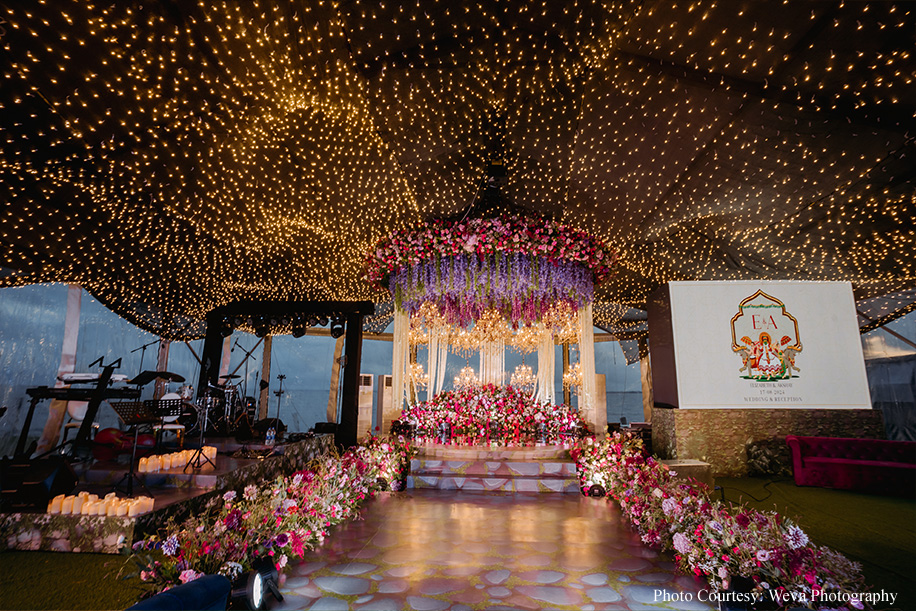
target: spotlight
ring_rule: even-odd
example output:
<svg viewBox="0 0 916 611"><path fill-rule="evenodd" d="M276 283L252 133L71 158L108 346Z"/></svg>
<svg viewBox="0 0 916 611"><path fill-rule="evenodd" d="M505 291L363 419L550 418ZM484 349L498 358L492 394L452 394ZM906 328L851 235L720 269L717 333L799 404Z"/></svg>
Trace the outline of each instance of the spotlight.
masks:
<svg viewBox="0 0 916 611"><path fill-rule="evenodd" d="M318 322L318 320L316 316L310 316L308 320L308 326L312 327L317 326Z"/></svg>
<svg viewBox="0 0 916 611"><path fill-rule="evenodd" d="M306 332L305 327L301 325L297 325L297 326L293 328L291 333L294 338L300 338L304 336Z"/></svg>
<svg viewBox="0 0 916 611"><path fill-rule="evenodd" d="M223 321L221 326L220 333L222 337L226 337L230 336L233 332L233 327L229 321Z"/></svg>
<svg viewBox="0 0 916 611"><path fill-rule="evenodd" d="M327 316L322 316L318 319L318 323L322 326L326 326L328 324L329 320Z"/></svg>
<svg viewBox="0 0 916 611"><path fill-rule="evenodd" d="M261 558L252 563L252 569L249 573L238 578L235 583L232 592L232 598L243 598L249 610L259 610L265 608L266 595L269 591L278 602L285 600L279 590L277 583L279 575L277 570L272 561L267 558Z"/></svg>
<svg viewBox="0 0 916 611"><path fill-rule="evenodd" d="M246 577L239 580L238 586L232 590L232 598L244 598L247 608L251 610L259 610L263 608L265 591L263 577L256 571L250 571Z"/></svg>
<svg viewBox="0 0 916 611"><path fill-rule="evenodd" d="M270 329L266 326L262 324L263 325L260 325L256 328L255 333L257 337L261 338L265 337L268 333Z"/></svg>
<svg viewBox="0 0 916 611"><path fill-rule="evenodd" d="M339 319L335 319L331 322L330 333L331 337L336 339L344 335L345 329L343 321Z"/></svg>

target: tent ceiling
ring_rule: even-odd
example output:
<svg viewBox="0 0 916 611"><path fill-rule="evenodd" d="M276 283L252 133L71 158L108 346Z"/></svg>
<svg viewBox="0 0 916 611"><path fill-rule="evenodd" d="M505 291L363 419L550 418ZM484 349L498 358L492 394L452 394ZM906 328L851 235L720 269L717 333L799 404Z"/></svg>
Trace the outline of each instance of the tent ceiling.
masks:
<svg viewBox="0 0 916 611"><path fill-rule="evenodd" d="M27 10L3 6L0 176L0 241L4 248L2 286L51 281L80 283L111 308L149 330L171 337L199 334L206 311L237 299L387 299L361 281L364 252L386 232L429 218L456 214L473 202L497 137L503 144L509 175L503 194L518 205L592 232L620 249L618 273L598 291L599 323L610 329L632 327L631 308L642 308L650 292L664 281L687 279L788 279L853 281L860 299L912 293L916 178L915 6L904 2L579 2L286 0L222 2L48 0ZM869 302L875 319L889 314Z"/></svg>

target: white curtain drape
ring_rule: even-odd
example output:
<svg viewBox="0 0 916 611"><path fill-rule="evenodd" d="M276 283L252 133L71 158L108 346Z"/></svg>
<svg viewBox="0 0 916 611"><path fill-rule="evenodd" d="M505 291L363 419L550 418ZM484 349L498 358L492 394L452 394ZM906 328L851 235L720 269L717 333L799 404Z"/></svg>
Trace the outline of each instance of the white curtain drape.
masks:
<svg viewBox="0 0 916 611"><path fill-rule="evenodd" d="M431 399L443 390L448 350L448 330L445 328L435 328L429 330L428 361L428 366L427 371L429 378L428 393L427 398Z"/></svg>
<svg viewBox="0 0 916 611"><path fill-rule="evenodd" d="M487 342L482 345L480 349L480 379L482 384L487 384L502 385L504 381L505 365L505 344L502 340L497 342Z"/></svg>
<svg viewBox="0 0 916 611"><path fill-rule="evenodd" d="M540 340L538 346L537 397L537 401L555 403L554 383L555 369L555 349L553 337L551 330L545 327L542 323L538 323L538 328L540 332Z"/></svg>
<svg viewBox="0 0 916 611"><path fill-rule="evenodd" d="M579 361L582 374L582 385L579 392L579 412L597 435L602 438L606 433L607 427L607 413L600 413L597 409L594 345L593 316L592 305L588 304L578 311L579 325L579 335L578 339L579 351Z"/></svg>
<svg viewBox="0 0 916 611"><path fill-rule="evenodd" d="M403 407L407 392L407 367L409 355L409 317L406 312L395 308L394 317L393 351L392 370L392 398L391 405L386 407L383 417L383 430L388 433L392 421L398 418Z"/></svg>

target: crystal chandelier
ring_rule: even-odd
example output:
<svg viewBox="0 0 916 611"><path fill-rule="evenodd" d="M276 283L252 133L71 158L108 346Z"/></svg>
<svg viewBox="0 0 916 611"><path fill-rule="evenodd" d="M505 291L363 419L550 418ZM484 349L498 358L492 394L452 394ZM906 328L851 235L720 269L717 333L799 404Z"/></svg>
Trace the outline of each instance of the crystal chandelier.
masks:
<svg viewBox="0 0 916 611"><path fill-rule="evenodd" d="M570 344L578 342L579 329L578 316L576 312L568 303L561 302L551 306L544 316L544 325L551 329L558 344Z"/></svg>
<svg viewBox="0 0 916 611"><path fill-rule="evenodd" d="M449 338L449 347L452 352L468 359L471 354L479 349L479 344L473 332L463 328L459 328L452 333Z"/></svg>
<svg viewBox="0 0 916 611"><path fill-rule="evenodd" d="M578 391L582 384L582 374L580 365L578 362L571 365L567 371L563 375L563 387L569 389L573 392L578 392Z"/></svg>
<svg viewBox="0 0 916 611"><path fill-rule="evenodd" d="M535 352L538 348L541 339L542 331L536 325L527 325L525 326L520 326L516 332L509 341L512 348L523 354Z"/></svg>
<svg viewBox="0 0 916 611"><path fill-rule="evenodd" d="M425 372L422 364L414 361L410 366L408 374L411 382L418 388L426 388L429 381L429 377Z"/></svg>
<svg viewBox="0 0 916 611"><path fill-rule="evenodd" d="M454 387L459 390L469 390L478 386L479 386L479 380L474 369L468 365L460 370L459 375L454 378Z"/></svg>
<svg viewBox="0 0 916 611"><path fill-rule="evenodd" d="M511 386L518 388L527 392L533 391L537 379L532 370L532 368L524 363L523 363L516 367L510 381Z"/></svg>

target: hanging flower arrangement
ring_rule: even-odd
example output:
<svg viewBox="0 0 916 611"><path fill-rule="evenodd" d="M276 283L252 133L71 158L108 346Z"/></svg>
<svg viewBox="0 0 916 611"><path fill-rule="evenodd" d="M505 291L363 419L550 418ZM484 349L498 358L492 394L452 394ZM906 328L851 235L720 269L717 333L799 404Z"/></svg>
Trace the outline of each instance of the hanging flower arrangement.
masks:
<svg viewBox="0 0 916 611"><path fill-rule="evenodd" d="M614 254L607 245L585 232L547 220L510 215L496 218L474 219L458 222L433 221L416 228L398 231L380 240L368 258L367 280L377 288L389 288L397 308L415 314L424 303L434 303L450 324L465 326L477 320L487 310L496 310L505 318L518 324L539 321L554 303L565 303L576 309L592 301L594 288L610 275Z"/></svg>

